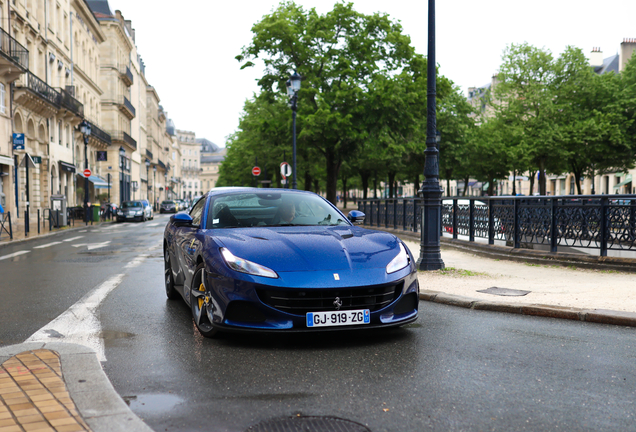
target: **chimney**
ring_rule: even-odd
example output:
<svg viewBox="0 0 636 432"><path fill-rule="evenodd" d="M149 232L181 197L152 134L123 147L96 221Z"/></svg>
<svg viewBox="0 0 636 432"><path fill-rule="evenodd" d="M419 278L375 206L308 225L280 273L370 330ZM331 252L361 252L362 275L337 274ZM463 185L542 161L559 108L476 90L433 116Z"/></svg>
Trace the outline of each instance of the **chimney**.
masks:
<svg viewBox="0 0 636 432"><path fill-rule="evenodd" d="M589 59L590 66L595 67L599 67L603 65L603 54L600 48L595 46L590 54Z"/></svg>
<svg viewBox="0 0 636 432"><path fill-rule="evenodd" d="M622 72L625 68L625 66L630 59L631 59L633 54L636 50L636 38L625 38L623 42L621 43L621 47L619 55L619 72Z"/></svg>

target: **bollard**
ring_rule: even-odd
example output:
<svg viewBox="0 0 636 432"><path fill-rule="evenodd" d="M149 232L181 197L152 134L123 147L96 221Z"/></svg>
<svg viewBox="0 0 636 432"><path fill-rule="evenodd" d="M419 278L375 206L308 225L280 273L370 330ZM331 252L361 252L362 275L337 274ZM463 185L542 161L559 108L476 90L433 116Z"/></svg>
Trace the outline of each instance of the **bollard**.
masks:
<svg viewBox="0 0 636 432"><path fill-rule="evenodd" d="M38 234L40 234L40 209L38 209L37 212L37 222L38 230Z"/></svg>
<svg viewBox="0 0 636 432"><path fill-rule="evenodd" d="M28 236L29 228L28 211L29 210L25 210L25 237L27 237Z"/></svg>

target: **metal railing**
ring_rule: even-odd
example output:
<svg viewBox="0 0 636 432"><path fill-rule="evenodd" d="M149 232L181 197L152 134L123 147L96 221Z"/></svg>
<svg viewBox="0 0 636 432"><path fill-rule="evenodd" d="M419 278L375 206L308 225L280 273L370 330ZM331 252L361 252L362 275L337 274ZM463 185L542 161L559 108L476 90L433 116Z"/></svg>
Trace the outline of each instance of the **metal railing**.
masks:
<svg viewBox="0 0 636 432"><path fill-rule="evenodd" d="M147 159L148 158L151 162L153 159L153 154L150 150L146 149L145 151Z"/></svg>
<svg viewBox="0 0 636 432"><path fill-rule="evenodd" d="M445 236L473 241L477 238L485 239L492 245L497 239L514 248L532 245L545 245L552 252L557 252L559 247L586 248L599 249L600 256L607 256L607 250L636 251L636 195L593 195L583 196L572 195L548 197L455 197L442 199L441 230ZM399 199L367 199L358 201L358 209L366 214L365 225L405 230L417 232L421 223L421 212L422 200L418 198Z"/></svg>
<svg viewBox="0 0 636 432"><path fill-rule="evenodd" d="M59 93L43 81L29 71L27 71L24 77L24 87L32 91L50 103L57 107L61 106L60 105L61 99L61 94Z"/></svg>
<svg viewBox="0 0 636 432"><path fill-rule="evenodd" d="M127 84L129 86L133 84L133 75L129 67L125 65L120 71L122 77Z"/></svg>
<svg viewBox="0 0 636 432"><path fill-rule="evenodd" d="M0 29L0 51L3 53L25 70L28 70L29 62L28 50L2 29Z"/></svg>
<svg viewBox="0 0 636 432"><path fill-rule="evenodd" d="M0 213L0 240L2 237L4 231L7 234L12 241L13 238L13 233L11 219L11 215L10 211L5 213Z"/></svg>
<svg viewBox="0 0 636 432"><path fill-rule="evenodd" d="M61 94L60 102L61 106L65 108L83 118L84 114L84 109L83 104L73 97L70 93L63 89L59 89L59 93Z"/></svg>
<svg viewBox="0 0 636 432"><path fill-rule="evenodd" d="M136 110L135 108L129 100L124 96L123 99L123 105L132 113L133 117L136 116Z"/></svg>
<svg viewBox="0 0 636 432"><path fill-rule="evenodd" d="M91 136L93 136L108 145L111 145L112 141L111 135L108 133L102 130L97 124L92 121L90 121L91 127Z"/></svg>
<svg viewBox="0 0 636 432"><path fill-rule="evenodd" d="M137 147L137 143L128 133L120 131L116 132L110 132L110 134L112 141L115 141L124 142L131 146L132 148L136 149Z"/></svg>

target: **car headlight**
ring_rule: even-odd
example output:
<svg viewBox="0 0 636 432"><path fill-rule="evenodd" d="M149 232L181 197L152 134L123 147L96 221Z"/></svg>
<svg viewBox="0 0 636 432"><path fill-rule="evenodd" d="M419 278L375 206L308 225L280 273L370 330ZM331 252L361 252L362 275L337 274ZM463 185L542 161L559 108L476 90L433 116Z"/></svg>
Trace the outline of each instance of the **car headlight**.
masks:
<svg viewBox="0 0 636 432"><path fill-rule="evenodd" d="M233 270L249 274L271 278L279 278L276 272L268 268L247 260L234 256L227 248L221 248L220 250L223 257L228 266Z"/></svg>
<svg viewBox="0 0 636 432"><path fill-rule="evenodd" d="M141 211L138 211L134 214L138 215L142 215L143 211L139 210Z"/></svg>
<svg viewBox="0 0 636 432"><path fill-rule="evenodd" d="M400 250L397 256L387 265L386 270L387 274L393 273L404 268L410 264L410 258L401 242L400 245Z"/></svg>
<svg viewBox="0 0 636 432"><path fill-rule="evenodd" d="M121 210L117 210L117 214L119 215L123 215L123 211Z"/></svg>

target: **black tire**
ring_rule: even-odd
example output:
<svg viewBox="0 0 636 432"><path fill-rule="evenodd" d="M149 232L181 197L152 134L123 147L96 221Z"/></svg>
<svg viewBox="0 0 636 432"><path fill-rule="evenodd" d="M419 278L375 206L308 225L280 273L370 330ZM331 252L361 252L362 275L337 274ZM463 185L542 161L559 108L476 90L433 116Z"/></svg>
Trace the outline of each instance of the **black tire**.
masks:
<svg viewBox="0 0 636 432"><path fill-rule="evenodd" d="M210 317L213 307L210 290L205 285L205 278L203 277L205 270L204 264L199 264L196 268L191 290L190 301L193 320L200 334L207 338L215 338L218 334L218 327L215 327Z"/></svg>
<svg viewBox="0 0 636 432"><path fill-rule="evenodd" d="M175 300L179 298L179 294L175 289L171 266L169 253L167 247L164 252L164 275L165 289L167 298L171 300Z"/></svg>

